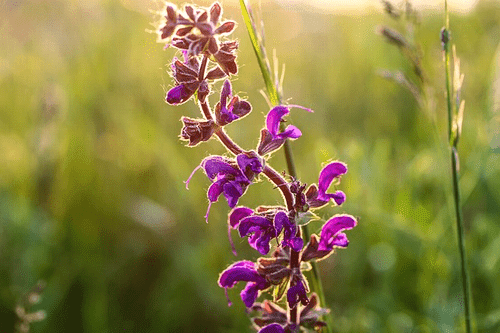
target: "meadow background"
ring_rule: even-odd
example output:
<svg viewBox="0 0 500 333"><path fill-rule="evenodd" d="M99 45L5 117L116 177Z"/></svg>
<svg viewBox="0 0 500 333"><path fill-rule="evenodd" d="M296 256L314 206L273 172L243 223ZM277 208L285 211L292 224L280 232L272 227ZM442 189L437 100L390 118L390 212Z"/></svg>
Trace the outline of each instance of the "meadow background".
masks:
<svg viewBox="0 0 500 333"><path fill-rule="evenodd" d="M153 34L146 32L156 18L148 11L161 9L161 3L109 0L75 1L59 0L0 1L0 333L12 332L16 319L14 308L40 279L48 284L33 311L44 309L47 319L31 325L31 332L251 332L237 289L229 292L235 304L228 309L223 290L217 286L218 275L228 264L243 258L257 258L257 253L235 235L238 258L232 255L227 237L226 217L229 210L224 199L213 205L208 225L204 220L209 182L201 172L195 175L187 192L183 182L206 155L225 152L216 139L191 150L178 140L182 115L197 117L199 111L192 101L175 108L164 103L165 91L173 84L168 72L174 50L163 50ZM404 88L377 75L379 69L412 71L396 48L374 33L379 23L402 29L402 25L383 14L383 6L375 0L372 7L360 12L322 11L306 5L282 6L276 1L262 6L268 52L275 48L280 64L285 63L284 97L290 102L315 109L313 115L295 108L289 120L302 130L303 136L292 144L299 177L306 183L315 183L323 162L338 158L350 166L339 187L347 193L347 202L341 207L321 209L323 219L343 211L359 217L359 226L348 232L350 247L320 263L323 281L336 332L461 332L463 313L455 226L452 207L442 58L439 33L443 23L443 12L435 10L422 11L414 39L422 46L423 64L435 92L435 112L424 112ZM463 207L475 313L475 324L479 332L500 332L500 89L500 3L482 0L469 13L451 13L451 29L465 76L463 96L467 103L460 145ZM254 112L226 129L246 149L254 148L269 108L259 92L264 85L238 7L224 2L225 17L238 22L240 72L232 87L251 101ZM265 180L250 187L239 203L252 207L262 203L277 204L281 196ZM282 152L277 152L270 162L278 171L285 168ZM212 2L203 0L196 3L207 6ZM213 105L219 91L210 97Z"/></svg>

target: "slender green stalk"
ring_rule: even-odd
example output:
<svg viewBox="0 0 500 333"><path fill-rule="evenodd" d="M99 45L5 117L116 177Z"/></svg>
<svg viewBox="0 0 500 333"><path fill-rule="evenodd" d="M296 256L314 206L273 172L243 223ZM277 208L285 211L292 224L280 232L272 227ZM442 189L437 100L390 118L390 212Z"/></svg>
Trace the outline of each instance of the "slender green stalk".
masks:
<svg viewBox="0 0 500 333"><path fill-rule="evenodd" d="M453 196L454 200L458 241L458 246L461 262L462 288L463 288L464 302L465 328L467 333L471 333L471 295L469 283L469 275L465 247L465 235L460 202L459 173L459 158L457 146L460 133L461 119L457 119L461 116L459 111L460 105L457 105L456 111L454 111L452 101L452 88L450 70L450 38L449 17L447 0L445 0L445 27L442 32L442 39L444 51L445 72L446 82L447 107L448 111L448 137L451 150L451 167L453 183Z"/></svg>
<svg viewBox="0 0 500 333"><path fill-rule="evenodd" d="M282 97L277 86L278 82L273 82L269 63L265 48L258 35L252 15L244 0L240 0L240 4L244 21L261 71L265 83L267 95L272 105L276 106L282 104ZM321 306L326 306L326 303L321 280L317 263L312 260L312 271L311 282L312 288L318 296L319 300ZM289 175L295 179L297 179L297 174L293 158L293 154L288 139L284 144L284 150L285 158ZM331 316L327 316L326 320L327 324L326 329L326 333L331 333L332 324L332 320ZM305 241L307 242L310 237L310 232L306 224L302 229ZM283 122L281 126L285 126Z"/></svg>

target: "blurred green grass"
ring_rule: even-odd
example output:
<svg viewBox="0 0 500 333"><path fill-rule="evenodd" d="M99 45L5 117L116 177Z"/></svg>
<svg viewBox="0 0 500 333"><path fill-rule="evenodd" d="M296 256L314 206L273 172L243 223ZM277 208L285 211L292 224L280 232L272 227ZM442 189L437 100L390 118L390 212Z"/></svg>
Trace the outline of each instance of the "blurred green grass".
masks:
<svg viewBox="0 0 500 333"><path fill-rule="evenodd" d="M209 224L204 223L208 182L202 172L195 175L187 192L183 182L205 155L225 152L215 139L191 150L178 141L181 115L198 116L194 103L174 108L164 104L164 91L173 85L167 71L173 50L164 50L147 31L153 19L142 2L104 0L83 2L61 0L21 2L7 0L0 3L0 291L0 333L13 331L16 304L40 278L48 284L36 309L45 309L48 318L32 325L32 332L234 332L251 331L236 289L229 292L235 306L228 308L223 291L215 284L220 271L235 260L258 257L243 240L235 238L238 258L231 254L226 227L227 204L223 200L212 207ZM435 116L422 113L408 92L376 75L378 68L408 69L400 54L373 32L378 24L392 24L377 7L363 13L329 13L307 8L285 8L274 4L263 7L268 51L275 47L280 63L286 63L284 95L290 102L315 109L314 114L292 109L290 120L302 129L303 137L293 143L299 177L306 183L315 183L322 163L335 158L346 162L350 169L340 185L349 198L342 207L321 210L322 218L344 211L359 217L360 225L349 233L350 247L321 263L323 281L337 332L460 332L462 315L459 264L450 198L451 186L445 142L446 118L442 97L443 80L439 35L443 15L438 12L424 12L416 38L423 48L424 64L434 85L438 102ZM471 13L451 16L451 27L465 77L464 97L466 104L464 127L460 145L463 200L477 329L481 332L500 331L500 218L500 156L491 135L498 132L498 80L500 13L498 2L481 1ZM263 84L238 8L225 8L226 17L238 21L240 72L232 87L249 98L255 108L251 115L226 129L246 149L254 148L268 108L259 91ZM253 184L239 203L250 206L279 203L280 195L269 183ZM270 162L279 170L286 168L280 152ZM437 118L438 134L431 119ZM162 5L151 3L152 10Z"/></svg>

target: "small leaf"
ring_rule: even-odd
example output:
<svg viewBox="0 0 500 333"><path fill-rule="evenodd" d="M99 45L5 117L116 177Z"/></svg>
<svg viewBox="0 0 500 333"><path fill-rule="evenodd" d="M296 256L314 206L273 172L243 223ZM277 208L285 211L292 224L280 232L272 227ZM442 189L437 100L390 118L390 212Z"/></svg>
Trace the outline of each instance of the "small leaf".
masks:
<svg viewBox="0 0 500 333"><path fill-rule="evenodd" d="M273 301L276 302L280 301L288 288L289 281L289 277L285 278L284 278L280 284L274 287L273 294Z"/></svg>
<svg viewBox="0 0 500 333"><path fill-rule="evenodd" d="M302 261L300 265L300 269L303 273L303 271L310 271L312 269L312 265L308 262L306 261Z"/></svg>
<svg viewBox="0 0 500 333"><path fill-rule="evenodd" d="M307 224L312 221L318 220L321 218L309 210L306 212L300 212L299 211L298 216L296 219L296 224L300 226L302 226Z"/></svg>

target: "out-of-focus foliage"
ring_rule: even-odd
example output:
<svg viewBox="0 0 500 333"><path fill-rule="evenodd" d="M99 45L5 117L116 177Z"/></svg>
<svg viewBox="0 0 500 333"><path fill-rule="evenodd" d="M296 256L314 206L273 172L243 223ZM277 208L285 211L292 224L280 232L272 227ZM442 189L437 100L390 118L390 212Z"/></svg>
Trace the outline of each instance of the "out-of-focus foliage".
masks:
<svg viewBox="0 0 500 333"><path fill-rule="evenodd" d="M195 149L188 149L178 139L181 115L198 117L198 108L191 102L176 108L164 104L165 90L173 85L167 71L173 50L164 50L147 31L152 18L140 1L5 1L0 2L0 261L0 332L12 332L16 321L15 306L39 279L48 284L34 310L45 309L47 319L31 325L31 332L234 332L251 331L236 290L229 293L235 304L229 309L223 292L216 283L219 272L235 260L258 255L235 236L239 257L231 255L226 226L227 205L223 200L212 207L208 225L205 221L207 178L196 173L187 192L183 182L206 154L224 152L215 139ZM434 115L423 112L406 90L376 75L379 68L400 69L408 66L398 51L373 32L379 23L392 24L379 7L361 14L319 12L308 7L286 8L275 4L263 7L267 47L275 49L281 63L286 63L284 95L290 102L314 108L313 114L294 109L290 119L303 131L303 138L292 143L300 178L307 183L315 182L322 163L334 158L347 162L349 171L340 184L348 199L343 207L326 210L330 214L347 211L359 217L359 227L349 234L349 248L321 262L323 281L337 332L435 332L460 331L462 315L459 264L450 198L451 185L445 140L446 122L442 88L444 84L439 37L443 14L439 12L423 12L415 38L422 47L424 66L435 89L437 103ZM464 95L466 110L460 145L463 203L477 329L484 333L500 331L500 238L499 67L500 4L481 0L471 13L451 16L451 28L465 75ZM235 91L245 93L254 106L253 113L227 130L246 149L254 148L268 107L258 91L264 86L237 8L226 8L226 17L241 22L236 32L240 42L238 79L232 83ZM276 204L280 199L279 193L264 181L249 188L240 203L252 207L261 203ZM285 168L281 153L276 153L271 161L279 171ZM152 10L160 9L162 4L151 3ZM214 105L218 92L209 97Z"/></svg>

